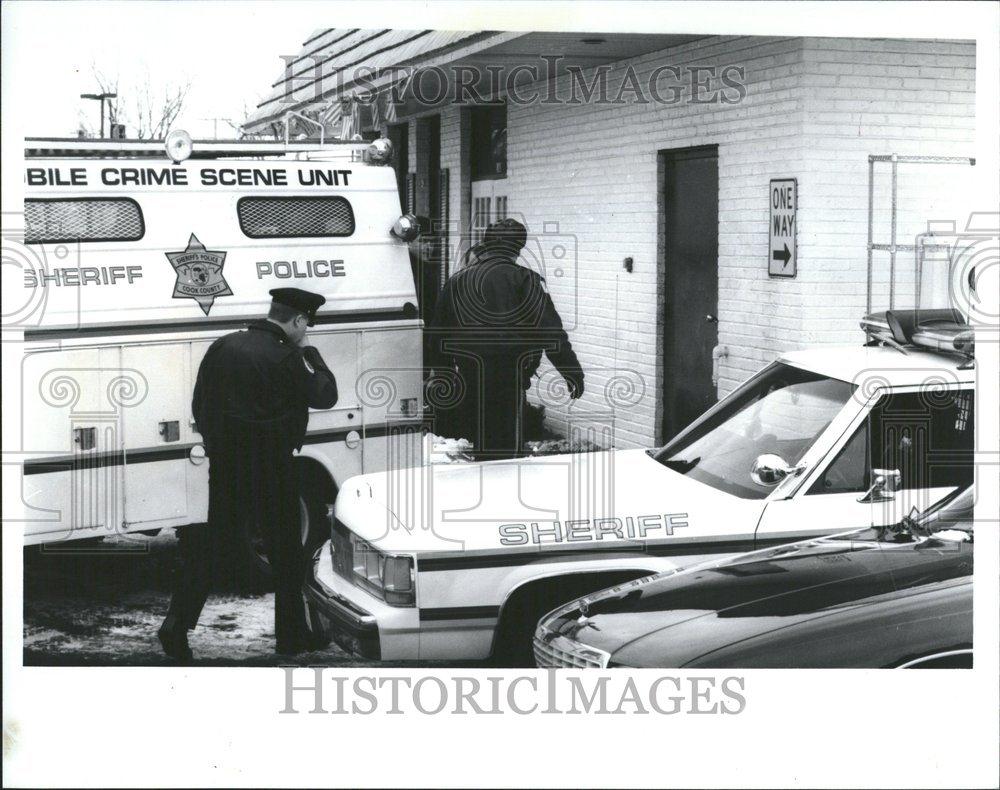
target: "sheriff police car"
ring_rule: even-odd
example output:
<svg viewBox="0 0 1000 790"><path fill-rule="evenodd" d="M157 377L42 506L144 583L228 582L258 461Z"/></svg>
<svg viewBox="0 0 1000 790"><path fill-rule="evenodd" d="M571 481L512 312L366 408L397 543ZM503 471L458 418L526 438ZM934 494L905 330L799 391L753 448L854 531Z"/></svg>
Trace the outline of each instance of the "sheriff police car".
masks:
<svg viewBox="0 0 1000 790"><path fill-rule="evenodd" d="M327 296L310 337L341 384L337 407L311 413L305 443L298 457L305 481L301 492L303 536L326 536L325 513L339 486L354 474L386 468L388 457L405 458L414 450L405 428L419 419L421 384L421 326L407 245L417 231L413 218L401 217L399 196L386 140L370 144L194 141L179 131L163 142L30 139L26 141L23 268L23 304L18 323L24 330L23 392L25 457L22 496L28 512L26 544L119 536L207 521L208 460L191 412L191 393L201 358L216 338L266 314L272 287L295 285ZM378 373L379 390L354 387L372 370ZM247 534L248 560L258 556L255 535Z"/></svg>
<svg viewBox="0 0 1000 790"><path fill-rule="evenodd" d="M762 547L864 526L889 524L940 499L972 479L974 384L971 332L960 316L947 312L869 316L864 325L870 341L864 346L819 348L786 354L759 372L660 449L598 452L476 464L435 466L359 476L343 484L335 506L332 539L316 553L307 592L341 644L364 655L385 660L498 658L530 666L532 632L539 617L560 603L628 579Z"/></svg>

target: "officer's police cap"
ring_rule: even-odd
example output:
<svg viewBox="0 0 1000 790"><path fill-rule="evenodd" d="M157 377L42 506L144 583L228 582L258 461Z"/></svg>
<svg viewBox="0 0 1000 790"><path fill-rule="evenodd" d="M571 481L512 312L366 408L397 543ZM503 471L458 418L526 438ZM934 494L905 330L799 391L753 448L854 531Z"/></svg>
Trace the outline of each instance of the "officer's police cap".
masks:
<svg viewBox="0 0 1000 790"><path fill-rule="evenodd" d="M308 319L308 326L314 326L316 312L327 300L321 295L296 288L277 288L269 291L274 302L296 310L304 314Z"/></svg>

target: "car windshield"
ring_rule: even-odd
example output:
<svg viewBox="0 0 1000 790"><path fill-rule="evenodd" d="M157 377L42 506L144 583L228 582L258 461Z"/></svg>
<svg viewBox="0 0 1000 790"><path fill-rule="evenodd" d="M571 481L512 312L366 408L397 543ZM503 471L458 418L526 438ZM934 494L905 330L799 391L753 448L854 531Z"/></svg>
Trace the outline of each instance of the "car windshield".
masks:
<svg viewBox="0 0 1000 790"><path fill-rule="evenodd" d="M774 488L755 484L750 475L755 458L763 454L776 454L791 465L796 464L852 396L854 388L850 383L776 362L745 384L661 450L654 457L669 468L718 489L743 498L758 499L766 497Z"/></svg>

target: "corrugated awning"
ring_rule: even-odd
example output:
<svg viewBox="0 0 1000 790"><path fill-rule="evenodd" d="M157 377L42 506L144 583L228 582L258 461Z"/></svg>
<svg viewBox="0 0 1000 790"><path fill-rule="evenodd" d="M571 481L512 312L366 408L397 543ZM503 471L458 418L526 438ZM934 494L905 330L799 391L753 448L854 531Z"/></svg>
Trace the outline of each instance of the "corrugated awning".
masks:
<svg viewBox="0 0 1000 790"><path fill-rule="evenodd" d="M515 37L521 34L500 34L489 31L319 29L304 42L302 50L294 60L288 61L280 77L243 128L250 133L271 131L272 124L281 123L289 110L314 118L339 136L342 130L336 126L343 116L346 102L357 94L390 84L401 77L401 69L418 67L450 52L467 54L480 41L483 47L495 44L497 36ZM375 106L372 120L385 117L386 108Z"/></svg>

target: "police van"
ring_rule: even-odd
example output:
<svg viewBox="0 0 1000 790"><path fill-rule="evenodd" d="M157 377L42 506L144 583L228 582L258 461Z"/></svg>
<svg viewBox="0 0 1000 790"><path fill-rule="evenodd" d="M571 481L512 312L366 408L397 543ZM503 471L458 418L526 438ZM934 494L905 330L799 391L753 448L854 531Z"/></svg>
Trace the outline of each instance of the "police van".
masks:
<svg viewBox="0 0 1000 790"><path fill-rule="evenodd" d="M41 544L153 531L206 521L209 462L191 411L191 394L201 358L215 339L267 314L272 287L296 286L323 294L327 300L308 335L338 379L340 396L335 408L311 412L305 443L296 459L302 470L302 536L327 535L325 512L347 478L406 462L421 446L412 429L421 419L421 329L407 243L417 234L414 218L402 216L388 141L346 144L194 141L177 131L164 142L27 139L25 185L24 326L23 392L26 458L23 464L23 497L28 513L26 544ZM257 537L248 529L247 550L259 557Z"/></svg>
<svg viewBox="0 0 1000 790"><path fill-rule="evenodd" d="M815 348L785 354L744 383L660 449L597 452L367 474L348 481L337 496L331 540L316 553L306 590L338 642L363 655L384 660L496 658L517 665L532 665L531 638L538 617L562 603L624 581L746 551L862 527L895 523L972 483L974 438L974 337L962 316L951 311L891 311L865 318L866 345Z"/></svg>

